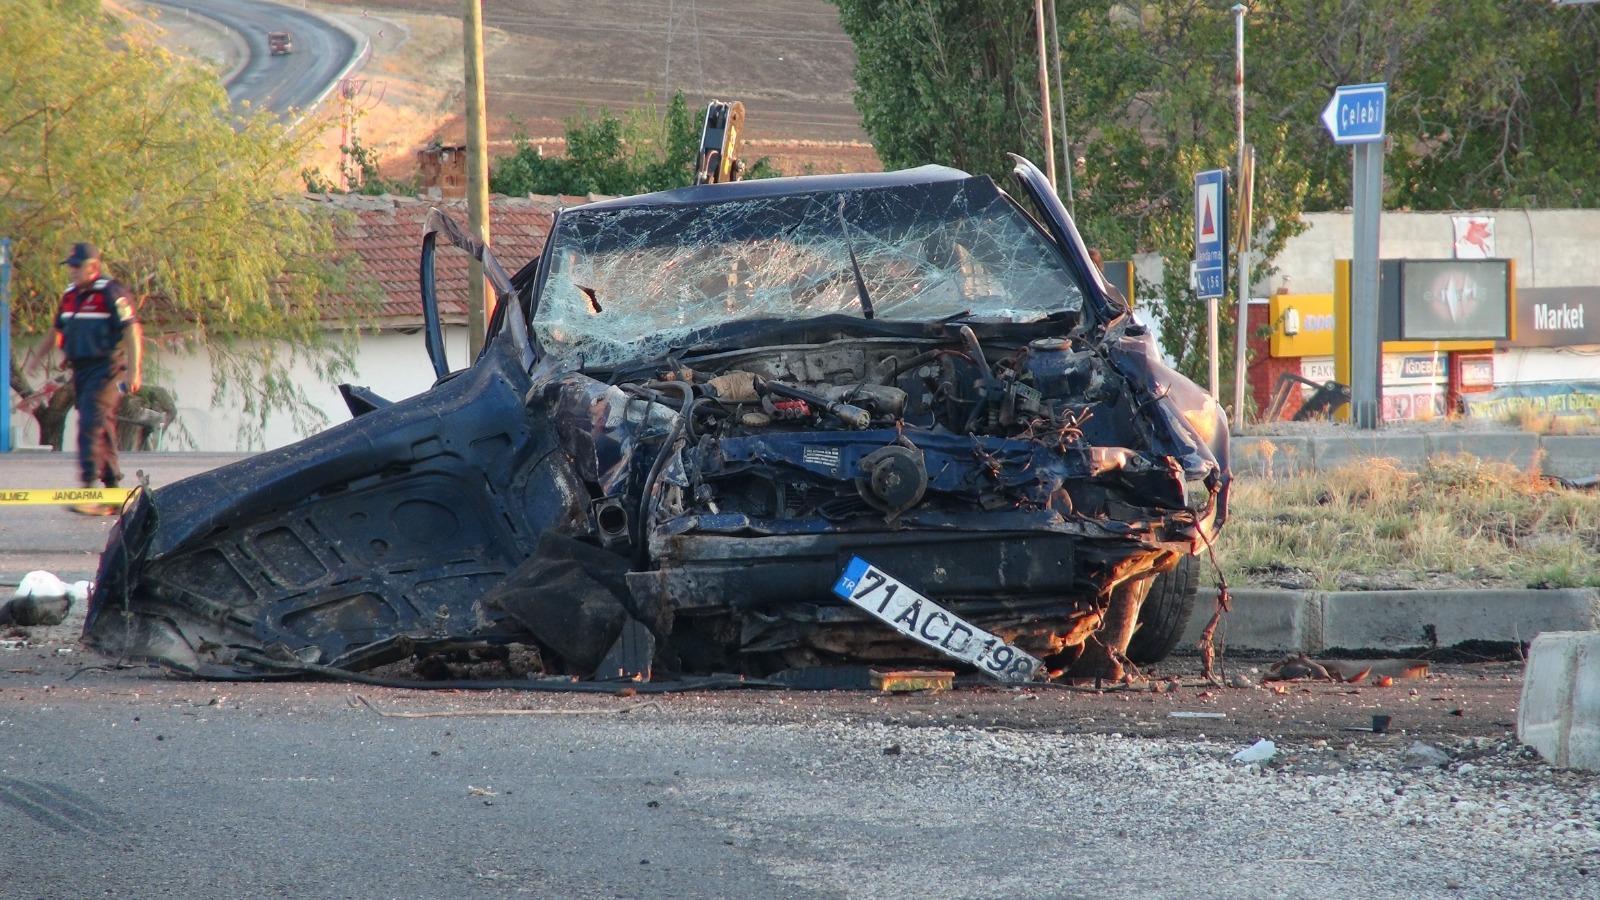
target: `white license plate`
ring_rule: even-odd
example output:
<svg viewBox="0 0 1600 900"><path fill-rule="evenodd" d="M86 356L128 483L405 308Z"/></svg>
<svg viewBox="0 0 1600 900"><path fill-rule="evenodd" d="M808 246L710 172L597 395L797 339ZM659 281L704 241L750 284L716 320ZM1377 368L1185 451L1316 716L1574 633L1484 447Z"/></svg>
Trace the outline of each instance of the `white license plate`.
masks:
<svg viewBox="0 0 1600 900"><path fill-rule="evenodd" d="M833 589L835 594L878 618L905 636L976 668L981 672L1003 682L1018 683L1032 681L1043 666L1042 661L957 616L859 557L853 557Z"/></svg>

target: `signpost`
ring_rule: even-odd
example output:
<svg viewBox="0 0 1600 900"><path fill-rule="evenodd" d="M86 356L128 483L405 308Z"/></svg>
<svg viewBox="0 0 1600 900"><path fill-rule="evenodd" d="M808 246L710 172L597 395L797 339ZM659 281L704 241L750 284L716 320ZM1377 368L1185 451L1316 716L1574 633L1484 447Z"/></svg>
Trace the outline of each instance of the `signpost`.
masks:
<svg viewBox="0 0 1600 900"><path fill-rule="evenodd" d="M1216 169L1199 172L1195 177L1195 278L1197 297L1207 301L1207 329L1209 374L1208 389L1214 399L1217 395L1219 382L1218 303L1226 291L1227 170Z"/></svg>
<svg viewBox="0 0 1600 900"><path fill-rule="evenodd" d="M1387 83L1339 86L1321 116L1335 143L1352 145L1353 170L1352 193L1354 236L1350 303L1351 419L1358 428L1371 429L1378 425L1379 345L1378 324L1379 250L1379 227L1382 203L1382 176L1387 98Z"/></svg>
<svg viewBox="0 0 1600 900"><path fill-rule="evenodd" d="M10 344L11 314L10 309L11 255L12 241L8 238L0 238L0 360L5 365L0 371L0 452L11 452L11 417L12 397L11 372L12 352Z"/></svg>

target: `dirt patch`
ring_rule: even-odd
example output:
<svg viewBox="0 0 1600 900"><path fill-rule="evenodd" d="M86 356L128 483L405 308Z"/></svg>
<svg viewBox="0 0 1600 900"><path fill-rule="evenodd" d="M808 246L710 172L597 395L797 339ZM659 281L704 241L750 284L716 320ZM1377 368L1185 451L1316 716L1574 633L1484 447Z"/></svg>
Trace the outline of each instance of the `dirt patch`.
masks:
<svg viewBox="0 0 1600 900"><path fill-rule="evenodd" d="M247 53L247 48L242 38L210 19L134 0L126 3L109 3L105 6L110 13L130 22L142 22L150 27L149 33L165 47L175 53L201 62L216 69L225 80L242 65Z"/></svg>
<svg viewBox="0 0 1600 900"><path fill-rule="evenodd" d="M637 108L681 88L695 106L715 97L745 102L749 156L767 156L785 173L863 171L880 169L852 102L854 47L839 27L837 11L823 0L775 0L753 16L748 8L697 3L626 2L599 9L577 0L501 0L485 8L486 90L491 144L495 153L509 152L512 138L521 131L556 152L565 120L585 110ZM360 126L364 144L379 149L388 175L405 175L414 169L414 151L431 139L457 144L464 140L459 4L453 0L336 0L318 7L359 25L373 38L373 58L362 75L382 99L368 104ZM374 34L371 20L392 22L404 38Z"/></svg>

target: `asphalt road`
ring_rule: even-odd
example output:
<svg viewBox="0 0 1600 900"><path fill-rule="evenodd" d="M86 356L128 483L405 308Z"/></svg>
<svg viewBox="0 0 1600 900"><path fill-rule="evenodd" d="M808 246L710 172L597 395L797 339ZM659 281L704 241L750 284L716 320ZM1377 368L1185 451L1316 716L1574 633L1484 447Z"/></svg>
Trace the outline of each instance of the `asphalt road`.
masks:
<svg viewBox="0 0 1600 900"><path fill-rule="evenodd" d="M309 108L323 95L362 49L353 36L309 11L256 0L149 0L178 13L207 17L240 34L249 48L248 60L225 85L236 109L248 102L252 109L267 109L280 114ZM294 48L290 55L270 56L266 35L272 31L292 31Z"/></svg>
<svg viewBox="0 0 1600 900"><path fill-rule="evenodd" d="M1405 757L1414 735L1352 735L1326 723L1339 720L1343 692L1335 685L1309 686L1322 703L1286 732L1232 701L1269 693L1188 686L1160 695L1089 695L1046 690L964 690L948 695L693 694L658 698L426 692L321 684L216 684L173 680L145 670L75 672L86 659L67 640L0 649L0 897L1459 897L1594 896L1600 890L1600 794L1593 776L1557 772L1522 755L1493 723L1515 692L1478 695L1473 685L1494 683L1467 670L1423 685L1426 693L1464 691L1475 696L1498 696L1499 712L1427 739L1444 748L1449 762L1415 764ZM1265 768L1229 761L1258 735L1277 737L1280 757ZM1169 719L1158 712L1139 734L1150 708L1214 705L1226 720Z"/></svg>

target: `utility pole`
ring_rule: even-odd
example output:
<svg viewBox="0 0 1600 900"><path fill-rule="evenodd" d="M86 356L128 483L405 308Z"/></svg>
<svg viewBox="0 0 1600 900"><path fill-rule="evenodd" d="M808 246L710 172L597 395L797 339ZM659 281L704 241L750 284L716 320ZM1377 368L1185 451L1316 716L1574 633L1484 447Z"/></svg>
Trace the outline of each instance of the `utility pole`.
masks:
<svg viewBox="0 0 1600 900"><path fill-rule="evenodd" d="M466 96L468 209L470 233L486 245L489 241L487 137L484 82L482 12L481 0L465 0L464 45ZM476 360L483 346L485 329L492 297L487 289L483 263L474 258L469 267L468 325L469 363Z"/></svg>
<svg viewBox="0 0 1600 900"><path fill-rule="evenodd" d="M1039 72L1038 78L1043 112L1043 143L1047 165L1046 173L1053 190L1057 187L1054 145L1047 59L1043 0L1034 0L1037 37L1037 48Z"/></svg>
<svg viewBox="0 0 1600 900"><path fill-rule="evenodd" d="M1235 72L1237 143L1236 189L1238 193L1239 236L1237 268L1238 278L1236 336L1235 385L1233 404L1233 421L1237 427L1245 423L1245 388L1247 381L1248 352L1247 335L1249 296L1251 205L1247 196L1254 186L1246 169L1244 82L1244 17L1249 8L1240 2L1231 8L1235 18L1236 68Z"/></svg>
<svg viewBox="0 0 1600 900"><path fill-rule="evenodd" d="M1073 182L1074 160L1071 153L1065 115L1065 98L1062 82L1062 60L1059 48L1059 28L1055 0L1047 0L1048 16L1050 23L1050 45L1051 57L1054 62L1055 90L1059 120L1060 138L1065 180L1065 199L1069 214L1075 216Z"/></svg>

